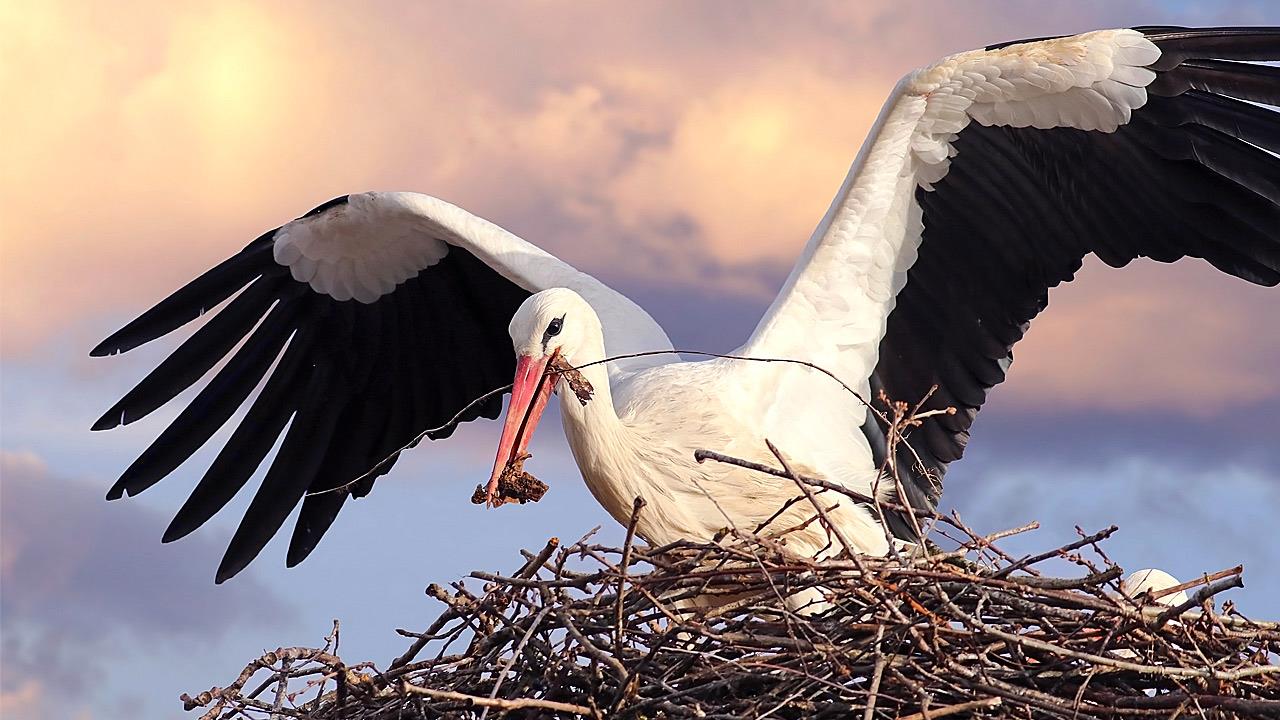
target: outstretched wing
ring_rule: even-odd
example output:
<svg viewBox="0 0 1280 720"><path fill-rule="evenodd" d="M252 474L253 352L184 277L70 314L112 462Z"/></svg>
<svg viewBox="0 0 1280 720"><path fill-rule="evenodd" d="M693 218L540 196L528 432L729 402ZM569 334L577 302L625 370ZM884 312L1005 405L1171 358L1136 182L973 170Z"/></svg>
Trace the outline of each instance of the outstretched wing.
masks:
<svg viewBox="0 0 1280 720"><path fill-rule="evenodd" d="M1196 256L1229 273L1264 286L1280 283L1280 158L1280 114L1254 103L1280 105L1280 68L1248 62L1280 59L1280 28L1142 28L1012 44L956 55L906 77L889 100L842 188L780 294L743 350L751 354L796 356L821 364L866 391L915 402L937 387L924 409L956 407L958 414L929 418L910 441L921 463L905 449L898 467L913 469L908 490L921 507L936 505L946 464L962 456L973 420L991 388L1005 378L1015 344L1047 302L1047 289L1070 279L1090 252L1116 267L1142 256L1166 262ZM869 419L863 427L877 452L884 453L883 430Z"/></svg>
<svg viewBox="0 0 1280 720"><path fill-rule="evenodd" d="M665 333L640 307L600 282L496 226L436 198L410 193L366 193L338 198L257 239L102 342L90 354L102 356L125 351L166 334L232 298L94 425L97 431L141 419L202 378L224 358L230 357L156 441L128 468L108 493L109 499L141 492L175 470L223 426L261 384L260 392L164 535L165 542L187 535L223 507L249 480L283 432L280 448L230 544L217 573L218 583L238 573L260 552L300 500L304 502L289 548L288 565L300 563L313 549L348 497L367 494L375 478L389 471L403 447L426 429L432 439L448 437L459 422L499 416L502 400L498 395L461 413L472 400L511 381L516 361L506 327L520 303L533 292L553 287L570 287L589 301L601 317L610 354L671 348Z"/></svg>

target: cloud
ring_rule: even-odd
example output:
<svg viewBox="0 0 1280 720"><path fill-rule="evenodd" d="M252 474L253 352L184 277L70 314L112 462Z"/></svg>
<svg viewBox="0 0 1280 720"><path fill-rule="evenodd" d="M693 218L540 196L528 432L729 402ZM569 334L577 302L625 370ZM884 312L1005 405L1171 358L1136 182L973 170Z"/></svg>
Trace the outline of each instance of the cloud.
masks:
<svg viewBox="0 0 1280 720"><path fill-rule="evenodd" d="M1138 411L1130 408L1120 412L1086 408L1030 409L996 391L994 402L979 415L964 459L948 477L969 477L970 468L980 468L987 462L1064 465L1114 462L1135 456L1153 457L1188 471L1209 471L1229 465L1254 468L1258 472L1280 479L1280 446L1276 445L1274 428L1280 420L1280 409L1274 401L1242 406L1211 420L1187 417L1161 410Z"/></svg>
<svg viewBox="0 0 1280 720"><path fill-rule="evenodd" d="M90 422L97 408L67 401L92 383L101 405L103 385L141 374L157 349L82 365L84 350L149 305L250 239L334 195L366 189L420 190L452 200L604 278L653 310L681 347L728 351L746 338L830 201L883 99L904 71L943 55L1013 38L1144 23L1276 23L1269 3L1009 3L1002 0L803 3L0 3L0 95L23 112L0 113L0 136L15 138L0 166L0 355L9 381L4 406L7 444L17 435L37 437L47 458L64 451L82 465L124 463L118 439L85 439L69 430ZM947 498L969 513L990 508L991 528L1027 511L1016 498L1041 498L1036 508L1095 500L1089 516L1057 517L1068 524L1141 517L1143 492L1206 510L1205 495L1251 513L1239 527L1264 527L1274 476L1240 480L1239 466L1264 474L1280 468L1274 433L1280 348L1274 324L1275 291L1248 287L1200 264L1089 268L1053 300L1020 348L1009 382L978 420L971 456L950 471ZM139 692L129 672L164 668L177 647L207 647L246 626L292 615L251 573L215 588L207 578L225 539L210 529L168 547L157 542L167 518L145 504L104 508L100 486L50 473L38 457L8 453L0 464L0 603L4 605L0 715L70 717L90 704L99 714L135 714L119 691ZM473 452L492 457L493 424L475 426L412 460L398 477L412 481ZM1172 537L1219 528L1209 516L1180 517ZM310 562L351 573L335 539ZM77 646L114 661L91 667L107 679L75 666ZM1160 461L1134 471L1120 466L1125 455L1146 454ZM382 512L367 507L362 533L386 529ZM223 678L242 652L206 675Z"/></svg>
<svg viewBox="0 0 1280 720"><path fill-rule="evenodd" d="M1009 375L1009 396L1020 408L1089 409L1115 412L1165 410L1203 419L1260 402L1280 400L1280 334L1274 321L1267 321L1277 300L1277 289L1254 286L1221 273L1201 261L1187 259L1168 266L1143 260L1121 269L1111 269L1092 258L1073 283L1050 291L1050 305L1015 351L1015 361Z"/></svg>
<svg viewBox="0 0 1280 720"><path fill-rule="evenodd" d="M30 3L15 13L0 79L12 103L28 111L0 116L0 134L24 139L9 153L0 183L0 309L5 357L38 358L52 337L91 325L99 337L263 231L336 194L368 188L418 189L445 197L640 295L687 298L691 304L716 293L754 308L767 304L832 197L885 96L903 71L949 53L999 40L1136 23L1167 14L1154 4L1083 3L1045 8L976 0L949 4L882 2L791 5L710 2L680 8L646 4L587 6L549 2L532 6L248 3L163 6L129 2L91 13L69 3ZM1191 292L1173 294L1127 270L1074 295L1061 290L1014 367L1027 407L1076 402L1078 388L1134 389L1141 406L1213 415L1255 396L1280 394L1260 358L1272 358L1263 308L1222 285L1196 287L1231 304L1231 317L1217 316ZM1133 357L1159 347L1161 371L1137 373ZM1188 20L1221 21L1222 8L1185 10ZM1265 10L1255 3L1238 11L1250 20ZM1170 341L1186 326L1196 333L1185 342Z"/></svg>
<svg viewBox="0 0 1280 720"><path fill-rule="evenodd" d="M219 556L218 548L207 536L196 537L172 547L157 542L166 519L137 505L108 512L98 487L50 474L42 460L31 453L0 451L0 603L4 608L4 678L0 688L5 705L45 708L53 716L61 716L97 699L95 678L109 673L133 652L155 653L192 643L206 648L240 626L277 627L289 618L285 603L250 576L242 583L214 587L207 574Z"/></svg>
<svg viewBox="0 0 1280 720"><path fill-rule="evenodd" d="M640 235L653 236L682 221L694 227L707 252L721 263L730 264L767 260L790 265L831 200L887 92L885 82L872 82L861 88L857 80L828 76L804 66L771 68L765 74L736 78L689 104L676 119L667 142L644 147L608 188L623 224Z"/></svg>
<svg viewBox="0 0 1280 720"><path fill-rule="evenodd" d="M20 716L30 718L44 715L43 705L44 699L44 686L40 681L34 678L27 678L12 688L0 688L0 713L8 717Z"/></svg>
<svg viewBox="0 0 1280 720"><path fill-rule="evenodd" d="M1128 570L1156 566L1184 580L1239 564L1245 564L1245 589L1231 593L1245 613L1257 616L1273 615L1280 578L1273 570L1280 559L1275 542L1267 542L1280 489L1273 475L1224 460L1211 467L1186 466L1179 461L1140 455L1121 458L1094 458L1084 455L1064 460L995 458L965 466L963 478L949 475L944 507L957 509L968 524L984 533L1018 526L1033 520L1041 521L1041 530L1001 544L1015 554L1038 552L1075 538L1075 525L1090 533L1115 523L1120 530L1102 546L1114 560Z"/></svg>

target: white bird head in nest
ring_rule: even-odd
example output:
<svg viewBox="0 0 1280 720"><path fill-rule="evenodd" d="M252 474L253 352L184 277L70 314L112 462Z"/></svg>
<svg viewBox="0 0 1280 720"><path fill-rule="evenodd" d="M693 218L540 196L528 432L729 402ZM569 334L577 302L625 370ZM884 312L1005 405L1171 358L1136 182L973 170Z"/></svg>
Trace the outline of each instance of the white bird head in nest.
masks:
<svg viewBox="0 0 1280 720"><path fill-rule="evenodd" d="M1149 591L1156 593L1180 584L1179 580L1168 573L1159 569L1149 568L1133 572L1122 581L1121 586L1122 593L1131 598L1139 598ZM1169 606L1177 606L1187 601L1188 597L1185 592L1179 591L1155 599L1156 603Z"/></svg>

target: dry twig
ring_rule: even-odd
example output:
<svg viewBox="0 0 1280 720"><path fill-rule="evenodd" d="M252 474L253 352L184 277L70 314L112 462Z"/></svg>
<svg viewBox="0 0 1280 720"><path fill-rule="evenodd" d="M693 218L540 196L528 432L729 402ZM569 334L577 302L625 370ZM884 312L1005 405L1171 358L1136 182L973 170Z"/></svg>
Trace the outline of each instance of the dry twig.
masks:
<svg viewBox="0 0 1280 720"><path fill-rule="evenodd" d="M205 708L204 720L287 718L365 720L455 717L730 718L1058 718L1074 720L1158 717L1280 718L1280 623L1252 621L1229 606L1219 614L1211 606L1219 594L1241 584L1241 567L1213 573L1174 589L1198 590L1177 607L1147 605L1108 591L1122 572L1101 549L1114 527L1017 559L998 546L1003 539L1037 525L981 535L959 519L851 491L839 483L799 475L773 447L780 469L699 449L697 460L728 463L794 483L836 535L814 489L911 516L933 544L931 551L870 558L846 552L821 560L796 557L764 523L750 532L737 527L716 542L681 541L657 548L633 542L643 503L637 499L623 548L595 545L591 534L563 548L554 538L511 574L471 573L486 584L484 595L432 585L427 592L446 606L424 632L400 632L413 640L408 650L380 671L370 664L348 665L337 655L337 632L323 648L280 648L248 664L229 686L182 698L188 709ZM917 406L891 405L890 434L905 433L927 415ZM787 599L816 590L831 602L820 614L797 614ZM1081 577L1055 578L1043 574L1042 562L1067 557L1086 571ZM257 699L274 687L273 703Z"/></svg>
<svg viewBox="0 0 1280 720"><path fill-rule="evenodd" d="M415 633L414 648L382 671L349 665L326 649L280 649L251 663L230 686L185 698L188 708L206 707L206 717L349 719L505 716L645 718L706 717L1117 718L1166 717L1176 713L1237 718L1268 718L1280 715L1280 625L1196 610L1239 581L1238 572L1209 575L1185 606L1137 608L1132 600L1106 592L1121 571L1098 557L1099 570L1074 579L1033 576L1031 558L979 571L950 562L956 553L976 557L1002 533L983 536L965 528L960 544L934 555L800 561L767 538L741 532L716 544L682 542L655 549L638 543L612 549L584 540L563 548L552 542L510 575L475 573L487 582L484 596L437 589L447 608L425 633ZM837 600L820 616L795 615L779 597L817 587ZM690 612L681 598L731 596L735 603L705 615ZM244 690L252 678L265 676L260 688L275 688L274 704ZM1038 555L1048 558L1082 550L1078 540ZM450 655L447 649L459 636L472 639L468 651ZM325 691L316 678L336 678L339 688Z"/></svg>

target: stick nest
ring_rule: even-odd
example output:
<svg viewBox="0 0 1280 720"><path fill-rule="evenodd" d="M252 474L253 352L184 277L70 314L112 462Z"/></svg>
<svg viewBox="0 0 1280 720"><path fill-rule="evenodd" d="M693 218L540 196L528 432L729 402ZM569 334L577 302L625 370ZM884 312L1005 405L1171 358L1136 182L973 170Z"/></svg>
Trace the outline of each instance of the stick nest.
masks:
<svg viewBox="0 0 1280 720"><path fill-rule="evenodd" d="M187 709L206 708L205 718L253 717L335 718L540 717L653 718L959 718L1280 717L1280 625L1245 618L1227 601L1215 609L1215 595L1242 584L1238 567L1185 583L1190 599L1176 608L1118 593L1120 571L1100 547L1114 527L1037 555L1015 559L999 548L1000 539L1035 527L979 536L953 516L924 518L938 544L889 557L842 555L826 561L799 560L775 540L753 533L729 531L715 544L685 542L654 548L631 542L620 548L596 544L589 536L565 548L553 540L509 575L473 572L470 581L426 590L445 607L423 632L396 631L413 641L406 652L386 665L349 664L338 655L338 625L321 648L280 648L250 663L231 685L183 698ZM821 613L794 609L796 592L815 588L831 605ZM1048 577L1043 570L1049 562L1067 577Z"/></svg>

